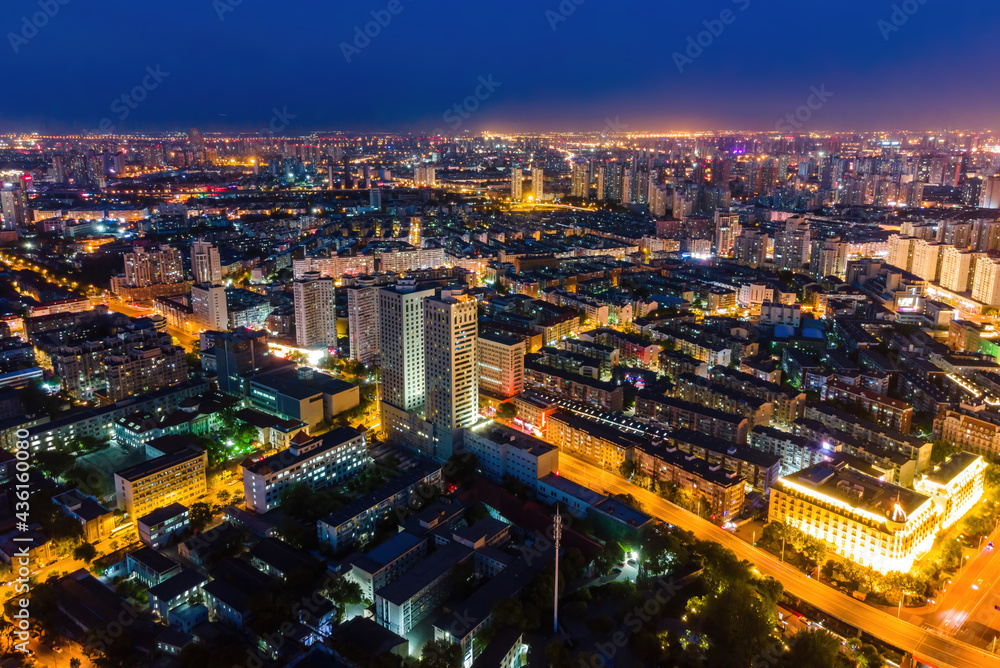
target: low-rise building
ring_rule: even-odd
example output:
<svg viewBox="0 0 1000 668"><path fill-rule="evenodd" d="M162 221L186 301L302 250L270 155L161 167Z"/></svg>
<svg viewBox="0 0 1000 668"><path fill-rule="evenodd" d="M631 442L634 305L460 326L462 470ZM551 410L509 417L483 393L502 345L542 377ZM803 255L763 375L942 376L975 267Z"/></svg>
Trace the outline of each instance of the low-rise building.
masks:
<svg viewBox="0 0 1000 668"><path fill-rule="evenodd" d="M137 528L140 541L149 547L158 549L164 547L174 538L185 532L190 525L188 508L181 503L174 503L158 509L137 519Z"/></svg>
<svg viewBox="0 0 1000 668"><path fill-rule="evenodd" d="M366 467L369 461L365 434L349 427L340 427L319 437L310 437L303 432L294 437L289 448L258 461L247 460L242 465L245 500L248 507L261 514L279 506L282 491L298 483L304 483L315 489L341 482L362 472Z"/></svg>
<svg viewBox="0 0 1000 668"><path fill-rule="evenodd" d="M502 483L507 477L515 479L532 489L536 488L538 479L558 469L558 448L518 430L493 422L467 430L464 441L465 450L476 455L480 471L489 478Z"/></svg>
<svg viewBox="0 0 1000 668"><path fill-rule="evenodd" d="M937 506L932 497L866 476L848 467L838 467L831 463L821 463L778 480L772 489L768 519L796 528L825 543L840 556L883 573L891 571L909 572L916 557L931 549L940 524Z"/></svg>
<svg viewBox="0 0 1000 668"><path fill-rule="evenodd" d="M114 473L116 496L119 509L124 509L132 519L142 517L156 509L175 503L192 503L207 492L206 472L208 455L200 448L191 446L173 454L168 454Z"/></svg>

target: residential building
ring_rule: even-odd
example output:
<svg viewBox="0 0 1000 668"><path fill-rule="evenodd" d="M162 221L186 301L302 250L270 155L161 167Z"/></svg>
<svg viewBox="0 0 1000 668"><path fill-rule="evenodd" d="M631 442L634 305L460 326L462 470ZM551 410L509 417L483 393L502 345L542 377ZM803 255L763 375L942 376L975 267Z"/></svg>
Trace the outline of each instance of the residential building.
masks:
<svg viewBox="0 0 1000 668"><path fill-rule="evenodd" d="M229 315L225 287L220 285L213 285L209 283L202 283L191 286L191 307L194 318L199 326L205 329L224 331L229 330Z"/></svg>
<svg viewBox="0 0 1000 668"><path fill-rule="evenodd" d="M191 266L195 284L219 285L222 281L222 266L218 248L210 242L198 240L191 243Z"/></svg>
<svg viewBox="0 0 1000 668"><path fill-rule="evenodd" d="M308 272L300 279L295 280L293 288L295 312L296 345L302 348L335 348L337 344L336 311L334 284L334 278L322 278L318 272Z"/></svg>
<svg viewBox="0 0 1000 668"><path fill-rule="evenodd" d="M521 339L491 334L479 334L477 341L478 351L478 383L480 392L499 398L507 398L520 394L524 388L524 358L526 351L525 342Z"/></svg>
<svg viewBox="0 0 1000 668"><path fill-rule="evenodd" d="M373 280L358 279L358 284L347 288L348 328L350 347L350 359L366 364L378 364L380 360L380 347L378 297L380 288L376 286Z"/></svg>

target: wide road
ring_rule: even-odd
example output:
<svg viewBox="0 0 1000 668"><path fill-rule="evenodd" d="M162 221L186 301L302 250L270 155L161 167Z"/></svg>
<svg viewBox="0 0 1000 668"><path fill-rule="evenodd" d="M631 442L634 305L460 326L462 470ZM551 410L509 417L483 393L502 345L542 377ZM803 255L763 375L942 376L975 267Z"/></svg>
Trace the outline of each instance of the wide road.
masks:
<svg viewBox="0 0 1000 668"><path fill-rule="evenodd" d="M135 318L146 317L156 314L153 308L144 309L136 309L128 303L116 298L110 297L105 302L110 311L120 313ZM165 329L173 338L176 344L188 351L196 350L199 346L199 336L169 326Z"/></svg>
<svg viewBox="0 0 1000 668"><path fill-rule="evenodd" d="M995 606L1000 602L1000 559L995 548L988 547L990 542L1000 540L1000 532L995 532L983 539L981 545L987 545L972 555L966 555L967 561L946 592L939 598L937 611L927 618L931 624L963 641L980 645L990 644L996 632L991 629L995 624L999 614Z"/></svg>
<svg viewBox="0 0 1000 668"><path fill-rule="evenodd" d="M752 562L762 574L778 579L789 594L893 646L911 653L920 661L937 667L968 668L1000 667L1000 658L954 639L933 634L896 617L871 607L815 580L716 526L650 492L598 467L560 451L560 475L598 491L615 494L632 494L643 506L644 510L664 521L692 532L698 539L714 541L733 551L739 558Z"/></svg>

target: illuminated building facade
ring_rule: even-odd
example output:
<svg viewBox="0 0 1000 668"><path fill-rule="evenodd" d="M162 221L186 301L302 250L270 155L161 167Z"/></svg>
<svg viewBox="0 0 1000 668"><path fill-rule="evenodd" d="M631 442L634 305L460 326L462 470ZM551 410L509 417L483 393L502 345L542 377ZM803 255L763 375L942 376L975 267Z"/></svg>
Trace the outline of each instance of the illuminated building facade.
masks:
<svg viewBox="0 0 1000 668"><path fill-rule="evenodd" d="M938 532L952 525L968 512L982 496L985 462L980 456L959 452L945 460L917 482L914 491L860 473L844 461L838 463L824 462L779 479L772 488L769 511L769 521L786 524L824 542L840 556L883 573L893 571L907 572L913 567L914 559L930 549Z"/></svg>

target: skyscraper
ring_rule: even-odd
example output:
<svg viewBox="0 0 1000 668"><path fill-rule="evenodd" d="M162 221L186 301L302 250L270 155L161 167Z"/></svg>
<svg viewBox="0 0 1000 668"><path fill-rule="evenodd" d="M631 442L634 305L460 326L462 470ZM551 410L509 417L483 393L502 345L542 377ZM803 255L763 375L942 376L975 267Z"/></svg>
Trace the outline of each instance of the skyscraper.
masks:
<svg viewBox="0 0 1000 668"><path fill-rule="evenodd" d="M18 188L0 190L0 211L3 217L3 230L14 230L25 225L26 221L26 200L23 191Z"/></svg>
<svg viewBox="0 0 1000 668"><path fill-rule="evenodd" d="M534 201L538 202L542 200L544 191L544 172L542 168L536 168L538 167L532 169L532 181Z"/></svg>
<svg viewBox="0 0 1000 668"><path fill-rule="evenodd" d="M477 363L478 301L461 290L442 289L438 297L429 297L424 301L426 420L434 425L434 452L439 458L446 459L454 450L460 430L474 425L478 411L479 376Z"/></svg>
<svg viewBox="0 0 1000 668"><path fill-rule="evenodd" d="M300 348L321 347L335 347L337 343L335 291L333 278L322 278L319 272L313 271L304 274L302 278L295 281L293 287L296 334L296 343Z"/></svg>
<svg viewBox="0 0 1000 668"><path fill-rule="evenodd" d="M379 343L382 371L382 400L404 411L411 411L421 409L424 403L424 325L423 300L435 292L431 289L418 289L414 279L401 279L394 288L383 288L378 291Z"/></svg>
<svg viewBox="0 0 1000 668"><path fill-rule="evenodd" d="M378 296L379 290L373 279L358 279L358 284L347 288L348 322L350 348L349 353L350 359L367 364L377 364L379 360L379 327Z"/></svg>
<svg viewBox="0 0 1000 668"><path fill-rule="evenodd" d="M586 163L577 162L572 164L571 189L571 196L587 199L589 193L589 176L588 167Z"/></svg>
<svg viewBox="0 0 1000 668"><path fill-rule="evenodd" d="M522 188L523 184L522 179L522 171L520 165L511 165L511 197L512 201L520 201L522 198Z"/></svg>
<svg viewBox="0 0 1000 668"><path fill-rule="evenodd" d="M943 249L942 255L940 281L941 286L954 292L966 292L969 288L969 280L974 252L960 249L953 246L948 246Z"/></svg>
<svg viewBox="0 0 1000 668"><path fill-rule="evenodd" d="M1000 209L1000 175L994 175L986 178L983 184L982 189L980 203L980 208L995 209Z"/></svg>
<svg viewBox="0 0 1000 668"><path fill-rule="evenodd" d="M222 276L221 261L218 248L211 243L199 239L191 243L191 268L195 283L202 283L217 284L222 282Z"/></svg>
<svg viewBox="0 0 1000 668"><path fill-rule="evenodd" d="M797 216L785 220L785 226L777 231L775 240L774 261L780 270L800 271L809 260L810 242L810 227L808 222L805 218Z"/></svg>
<svg viewBox="0 0 1000 668"><path fill-rule="evenodd" d="M715 251L717 256L722 257L732 257L735 240L739 235L741 231L738 214L724 213L716 209L714 216L716 232L715 237L716 246Z"/></svg>
<svg viewBox="0 0 1000 668"><path fill-rule="evenodd" d="M345 155L343 158L343 168L342 189L353 189L354 187L353 178L351 170L351 164L349 158Z"/></svg>

